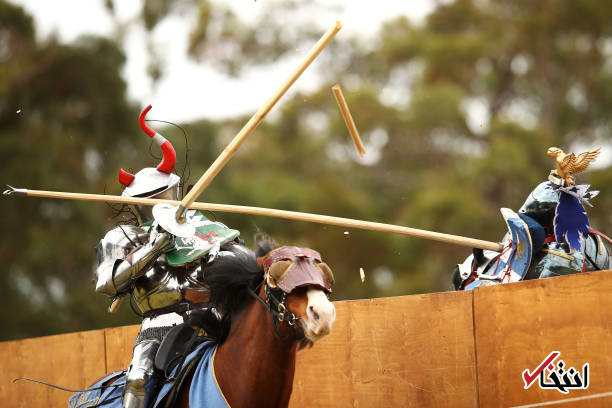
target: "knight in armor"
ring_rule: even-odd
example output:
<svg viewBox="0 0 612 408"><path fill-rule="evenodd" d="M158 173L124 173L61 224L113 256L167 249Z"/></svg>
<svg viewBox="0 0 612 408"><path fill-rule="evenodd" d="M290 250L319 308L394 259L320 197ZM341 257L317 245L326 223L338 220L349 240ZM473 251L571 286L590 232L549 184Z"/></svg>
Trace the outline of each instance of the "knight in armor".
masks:
<svg viewBox="0 0 612 408"><path fill-rule="evenodd" d="M150 206L132 206L132 210L137 219L137 225L119 225L107 233L97 246L97 267L95 271L96 291L113 299L111 310L126 296L130 296L143 317L142 324L134 344L132 360L126 374L126 383L123 398L123 406L127 408L141 408L149 406L149 400L156 392L159 381L154 362L156 353L163 338L173 327L186 321L192 312L205 313L206 321L215 323L219 317L214 309L208 309L209 291L201 282L203 264L213 261L215 255L222 255L221 245L229 244L238 239L239 232L228 228L220 223L209 221L199 211L188 210L185 217L196 226L196 234L190 238L178 238L163 230L154 219ZM119 180L125 187L121 196L158 198L178 200L180 179L173 171L176 160L176 153L170 142L147 126L145 118L150 106L139 115L140 128L162 148L163 158L157 168L145 168L133 175L120 169Z"/></svg>
<svg viewBox="0 0 612 408"><path fill-rule="evenodd" d="M578 155L565 155L559 148L549 148L548 155L556 158L556 167L549 176L549 180L538 185L529 195L519 210L518 215L528 231L532 255L527 269L519 274L523 280L544 278L589 271L605 270L610 268L610 253L606 244L612 244L612 240L603 233L591 228L582 203L590 204L589 199L595 197L598 192L588 190L589 185L576 185L572 175L587 168L597 155L598 149ZM495 251L474 249L473 253L461 264L457 265L453 273L452 281L456 290L470 289L474 281L482 280L485 285L501 283L488 278L488 273L500 259L500 253Z"/></svg>

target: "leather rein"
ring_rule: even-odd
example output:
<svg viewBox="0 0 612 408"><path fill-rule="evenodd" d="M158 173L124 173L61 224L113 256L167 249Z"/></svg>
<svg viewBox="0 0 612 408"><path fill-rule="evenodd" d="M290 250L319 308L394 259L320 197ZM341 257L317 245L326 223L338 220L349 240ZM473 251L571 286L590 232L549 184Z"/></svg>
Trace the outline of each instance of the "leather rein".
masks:
<svg viewBox="0 0 612 408"><path fill-rule="evenodd" d="M286 307L286 302L288 294L282 290L282 297L280 300L272 294L272 289L267 282L262 282L266 296L265 300L260 297L255 291L249 288L248 290L251 296L255 298L270 314L276 334L283 340L305 340L305 334L301 328L297 323L300 319ZM298 337L283 336L278 329L278 324L284 322L293 328Z"/></svg>

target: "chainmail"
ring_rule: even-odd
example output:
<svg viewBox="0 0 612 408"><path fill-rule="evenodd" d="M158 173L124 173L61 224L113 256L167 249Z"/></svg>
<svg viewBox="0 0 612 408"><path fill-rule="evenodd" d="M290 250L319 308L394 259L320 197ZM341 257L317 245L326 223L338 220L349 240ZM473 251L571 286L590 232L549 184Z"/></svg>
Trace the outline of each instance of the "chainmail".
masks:
<svg viewBox="0 0 612 408"><path fill-rule="evenodd" d="M160 341L164 338L167 333L174 327L172 326L165 326L163 327L154 327L148 328L139 332L135 340L134 345L136 345L145 340L152 340L154 339Z"/></svg>

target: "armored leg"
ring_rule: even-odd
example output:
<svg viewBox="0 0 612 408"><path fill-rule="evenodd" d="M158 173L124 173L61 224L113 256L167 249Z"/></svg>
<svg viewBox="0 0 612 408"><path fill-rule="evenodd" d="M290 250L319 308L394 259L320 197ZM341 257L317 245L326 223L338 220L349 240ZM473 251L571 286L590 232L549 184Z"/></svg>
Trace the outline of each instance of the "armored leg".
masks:
<svg viewBox="0 0 612 408"><path fill-rule="evenodd" d="M147 398L152 398L156 388L155 367L154 363L156 353L160 344L160 340L153 339L144 340L135 345L133 351L133 358L126 376L126 381L123 398L123 408L145 408L150 405Z"/></svg>

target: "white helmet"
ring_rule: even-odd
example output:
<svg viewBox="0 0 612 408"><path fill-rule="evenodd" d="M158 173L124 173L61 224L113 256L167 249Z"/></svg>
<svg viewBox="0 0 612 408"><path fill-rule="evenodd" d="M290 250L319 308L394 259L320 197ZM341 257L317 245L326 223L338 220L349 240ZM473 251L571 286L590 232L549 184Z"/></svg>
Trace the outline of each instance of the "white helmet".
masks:
<svg viewBox="0 0 612 408"><path fill-rule="evenodd" d="M178 190L180 179L173 171L176 163L176 154L175 150L169 141L160 134L151 129L145 122L146 115L152 106L150 105L141 112L139 119L139 124L142 130L158 144L163 152L162 160L156 168L144 168L135 174L131 174L122 169L119 172L119 182L126 187L122 192L122 196L133 197L162 198L178 200ZM140 206L136 206L140 213L139 215L146 215L147 219L150 215L150 211L146 210ZM142 223L143 217L139 217Z"/></svg>

